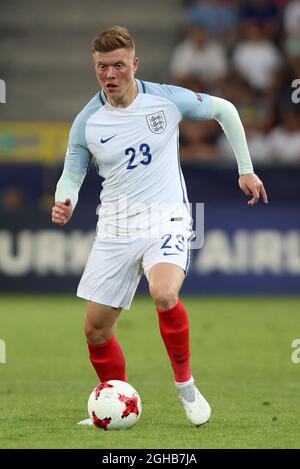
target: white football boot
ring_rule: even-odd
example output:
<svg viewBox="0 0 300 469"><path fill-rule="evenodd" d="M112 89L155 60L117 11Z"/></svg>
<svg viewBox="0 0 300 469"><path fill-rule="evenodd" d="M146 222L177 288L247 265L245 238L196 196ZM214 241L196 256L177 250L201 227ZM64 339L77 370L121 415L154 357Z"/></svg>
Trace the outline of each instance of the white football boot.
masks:
<svg viewBox="0 0 300 469"><path fill-rule="evenodd" d="M211 415L211 407L195 385L193 380L189 380L191 381L187 383L176 383L176 386L179 392L179 398L182 402L186 413L187 418L195 425L197 426L205 424L209 419Z"/></svg>
<svg viewBox="0 0 300 469"><path fill-rule="evenodd" d="M92 420L91 418L87 418L87 419L82 420L77 423L77 425L86 426L92 426L94 425Z"/></svg>

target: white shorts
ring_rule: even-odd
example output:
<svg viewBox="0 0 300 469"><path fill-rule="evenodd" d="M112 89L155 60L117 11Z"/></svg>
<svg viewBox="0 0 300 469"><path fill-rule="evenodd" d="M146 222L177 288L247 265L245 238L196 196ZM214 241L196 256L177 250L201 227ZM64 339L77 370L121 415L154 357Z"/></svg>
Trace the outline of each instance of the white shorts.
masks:
<svg viewBox="0 0 300 469"><path fill-rule="evenodd" d="M108 237L98 232L77 290L77 296L97 303L119 308L129 309L143 272L149 280L149 271L156 263L169 263L177 265L187 272L189 264L189 242L193 236L193 231L186 223L173 221L174 223L169 222L165 229L161 227L157 236L148 236L129 238Z"/></svg>

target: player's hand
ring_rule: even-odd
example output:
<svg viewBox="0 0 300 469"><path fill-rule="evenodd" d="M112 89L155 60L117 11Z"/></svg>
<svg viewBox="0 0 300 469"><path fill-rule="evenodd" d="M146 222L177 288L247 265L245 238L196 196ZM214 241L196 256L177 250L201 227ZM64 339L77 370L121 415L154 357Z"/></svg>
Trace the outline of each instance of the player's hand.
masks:
<svg viewBox="0 0 300 469"><path fill-rule="evenodd" d="M262 182L256 174L248 173L250 174L245 174L240 176L239 181L239 185L242 191L247 195L253 196L249 202L248 200L248 205L252 206L257 204L261 195L263 200L267 205L268 201L266 192L264 186Z"/></svg>
<svg viewBox="0 0 300 469"><path fill-rule="evenodd" d="M61 226L65 225L70 219L72 215L73 211L73 208L70 199L66 199L65 202L56 202L55 206L52 209L52 222Z"/></svg>

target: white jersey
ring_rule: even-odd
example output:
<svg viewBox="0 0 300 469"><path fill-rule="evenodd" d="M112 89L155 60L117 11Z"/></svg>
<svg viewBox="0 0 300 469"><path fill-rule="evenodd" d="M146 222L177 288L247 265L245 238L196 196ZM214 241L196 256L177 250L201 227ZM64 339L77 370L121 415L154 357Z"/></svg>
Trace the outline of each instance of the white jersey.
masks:
<svg viewBox="0 0 300 469"><path fill-rule="evenodd" d="M119 235L130 236L131 230L144 220L144 227L154 222L150 215L156 214L158 223L179 215L190 220L186 187L180 165L179 150L179 134L178 125L182 119L211 119L213 105L211 96L194 92L187 89L169 85L162 85L136 80L138 87L138 94L132 103L126 108L118 108L109 104L102 89L77 116L71 129L68 149L65 162L65 170L71 173L85 174L93 156L100 176L104 178L103 187L100 198L101 202L98 227Z"/></svg>

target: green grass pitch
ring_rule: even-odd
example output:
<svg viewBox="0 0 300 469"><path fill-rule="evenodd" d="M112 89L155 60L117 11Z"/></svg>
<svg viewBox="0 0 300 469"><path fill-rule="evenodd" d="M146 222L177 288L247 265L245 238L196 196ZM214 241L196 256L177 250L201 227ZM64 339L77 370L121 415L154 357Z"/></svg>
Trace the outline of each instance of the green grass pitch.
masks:
<svg viewBox="0 0 300 469"><path fill-rule="evenodd" d="M140 393L143 403L143 411L139 423L129 431L105 432L96 428L78 427L75 422L87 417L87 399L92 389L98 382L94 371L89 362L83 330L85 303L73 296L56 297L44 296L2 296L0 300L0 338L6 342L6 364L0 364L0 448L221 448L300 448L300 408L299 401L300 365L292 362L292 341L300 336L300 298L281 297L277 298L261 297L219 298L183 297L190 319L193 374L201 390L212 406L212 419L203 427L193 427L186 419L174 385L172 372L160 337L155 309L149 299L135 298L130 312L123 311L117 326L117 335L126 356L129 381Z"/></svg>

